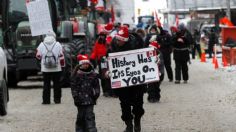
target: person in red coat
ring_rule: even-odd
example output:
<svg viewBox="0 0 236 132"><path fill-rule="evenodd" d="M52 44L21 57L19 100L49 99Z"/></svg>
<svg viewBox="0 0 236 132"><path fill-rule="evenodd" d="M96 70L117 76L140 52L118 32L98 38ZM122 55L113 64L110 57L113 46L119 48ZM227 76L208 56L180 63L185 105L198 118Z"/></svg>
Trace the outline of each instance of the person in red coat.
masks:
<svg viewBox="0 0 236 132"><path fill-rule="evenodd" d="M113 29L113 24L109 23L110 24L105 25L102 32L99 35L98 39L97 39L93 48L93 50L91 54L90 59L94 66L95 68L98 63L99 70L99 74L101 79L101 84L103 92L103 95L106 97L111 97L113 96L113 92L112 92L110 84L110 80L102 76L102 70L100 69L104 69L104 66L106 66L106 58L107 50L109 46L110 39L111 39L109 35L110 33Z"/></svg>

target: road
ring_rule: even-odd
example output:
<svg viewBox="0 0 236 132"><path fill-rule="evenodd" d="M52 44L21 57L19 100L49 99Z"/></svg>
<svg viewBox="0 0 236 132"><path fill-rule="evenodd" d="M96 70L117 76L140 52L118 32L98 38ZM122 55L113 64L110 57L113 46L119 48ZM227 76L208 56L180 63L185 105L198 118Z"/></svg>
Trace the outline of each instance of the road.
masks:
<svg viewBox="0 0 236 132"><path fill-rule="evenodd" d="M147 102L146 95L144 101L144 107L146 112L142 119L142 131L145 132L236 132L236 86L228 76L227 73L220 69L215 70L209 59L207 63L200 63L199 60L193 60L191 65L189 66L190 76L189 84L176 84L169 82L165 79L161 86L162 92L162 97L159 103L152 104ZM4 117L0 117L0 132L73 132L74 129L77 111L75 106L73 104L70 88L63 88L63 93L62 104L41 105L42 99L41 100L42 89L42 82L28 82L20 82L20 88L10 89L10 101L8 105L8 115ZM121 113L118 98L106 98L101 95L95 108L95 111L97 127L100 132L122 132L125 127L125 125L120 118Z"/></svg>

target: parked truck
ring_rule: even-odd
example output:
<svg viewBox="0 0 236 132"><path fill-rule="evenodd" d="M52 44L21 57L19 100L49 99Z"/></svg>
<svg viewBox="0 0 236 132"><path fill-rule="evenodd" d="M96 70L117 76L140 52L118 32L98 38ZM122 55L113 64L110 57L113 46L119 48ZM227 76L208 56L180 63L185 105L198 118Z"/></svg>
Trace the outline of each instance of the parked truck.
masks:
<svg viewBox="0 0 236 132"><path fill-rule="evenodd" d="M32 36L31 33L27 9L26 8L26 0L0 0L0 6L2 25L2 35L4 36L3 43L5 53L6 53L8 65L8 81L9 86L15 87L19 81L26 79L29 75L36 75L40 70L40 65L35 56L36 49L40 42L43 41L43 36ZM85 54L90 54L94 42L96 38L97 28L98 23L97 22L98 16L108 16L106 15L101 15L108 12L104 11L90 10L80 6L80 4L75 0L66 1L62 0L44 0L48 2L49 8L52 24L53 29L57 36L57 40L61 43L64 49L66 60L66 66L63 70L63 75L61 80L67 87L69 84L69 80L71 71L76 64L76 56L78 53ZM110 18L106 18L104 24L108 22Z"/></svg>

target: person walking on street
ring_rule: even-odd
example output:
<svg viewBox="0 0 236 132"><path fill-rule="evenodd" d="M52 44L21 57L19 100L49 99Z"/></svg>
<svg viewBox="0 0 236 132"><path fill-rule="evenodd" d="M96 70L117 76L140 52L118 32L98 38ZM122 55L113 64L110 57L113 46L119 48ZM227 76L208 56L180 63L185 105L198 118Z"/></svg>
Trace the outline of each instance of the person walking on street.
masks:
<svg viewBox="0 0 236 132"><path fill-rule="evenodd" d="M209 57L210 58L212 58L212 54L214 54L213 50L214 46L217 42L216 32L215 34L214 29L215 28L211 28L209 35L208 49Z"/></svg>
<svg viewBox="0 0 236 132"><path fill-rule="evenodd" d="M174 35L173 42L174 52L173 52L175 63L175 83L178 84L180 83L181 79L181 72L183 77L184 83L188 83L187 82L189 78L188 69L188 65L187 63L190 59L189 52L190 44L188 40L185 36L185 30L179 30L176 35L175 37Z"/></svg>
<svg viewBox="0 0 236 132"><path fill-rule="evenodd" d="M105 60L106 55L107 51L107 50L109 46L107 43L107 38L109 37L109 33L113 30L113 24L109 23L110 24L105 25L103 31L100 33L98 38L94 45L93 50L91 54L90 59L94 66L94 69L98 63L98 65L100 78L101 78L101 86L103 91L103 95L106 97L113 97L113 92L110 85L110 80L102 76L102 67Z"/></svg>
<svg viewBox="0 0 236 132"><path fill-rule="evenodd" d="M114 90L120 101L121 110L122 112L121 119L125 122L126 126L125 132L133 132L133 130L136 132L140 132L141 130L141 118L144 114L143 101L143 97L144 93L146 90L146 85L139 85L135 86L127 87L115 89ZM115 36L115 37L111 43L111 47L108 51L108 53L110 53L126 51L137 49L144 48L144 44L142 39L138 34L134 33L129 33L127 27L121 27L119 31ZM103 73L108 77L109 77L109 73L108 69ZM134 121L134 127L133 124L133 119Z"/></svg>
<svg viewBox="0 0 236 132"><path fill-rule="evenodd" d="M197 50L199 57L201 57L201 53L200 42L200 32L196 29L194 29L193 38L194 40L193 44L194 42L194 46L192 52L192 59L195 59L195 55L196 51Z"/></svg>
<svg viewBox="0 0 236 132"><path fill-rule="evenodd" d="M160 29L160 35L158 35L157 40L157 41L160 45L160 50L163 56L165 69L166 69L168 78L170 83L171 82L173 81L173 71L171 65L171 59L172 47L172 43L170 34L161 27L157 27Z"/></svg>
<svg viewBox="0 0 236 132"><path fill-rule="evenodd" d="M99 83L98 74L94 72L94 69L92 65L89 60L88 56L86 55L78 55L76 59L80 62L79 63L75 68L72 74L71 79L71 88L72 94L74 101L74 103L78 110L77 118L76 123L76 132L97 132L94 110L94 106L100 94L100 88Z"/></svg>
<svg viewBox="0 0 236 132"><path fill-rule="evenodd" d="M62 94L60 82L61 73L62 69L61 67L65 66L65 63L63 51L62 47L60 43L56 41L55 37L56 37L55 33L52 31L50 31L46 36L44 39L44 41L40 43L37 49L36 58L39 58L37 59L41 60L41 71L43 74L43 97L42 95L43 100L42 104L49 104L51 103L50 99L51 87L51 81L53 81L54 97L54 102L57 104L61 103L61 98Z"/></svg>
<svg viewBox="0 0 236 132"><path fill-rule="evenodd" d="M160 91L161 92L160 86L162 81L163 81L164 77L164 60L162 54L163 53L159 50L161 46L160 46L156 40L156 38L152 38L151 40L155 40L150 42L149 47L153 47L156 51L157 55L157 65L159 70L159 74L160 80L156 82L148 83L148 87L147 90L148 96L147 98L148 102L152 103L159 102L159 101L161 97Z"/></svg>

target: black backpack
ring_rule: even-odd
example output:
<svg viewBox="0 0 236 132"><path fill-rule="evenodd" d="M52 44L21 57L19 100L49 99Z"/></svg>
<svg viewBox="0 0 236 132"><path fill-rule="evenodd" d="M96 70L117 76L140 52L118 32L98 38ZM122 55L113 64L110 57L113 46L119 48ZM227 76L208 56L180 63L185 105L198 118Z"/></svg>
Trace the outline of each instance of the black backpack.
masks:
<svg viewBox="0 0 236 132"><path fill-rule="evenodd" d="M51 49L50 51L47 46L44 44L44 45L46 48L47 52L44 58L44 66L47 68L56 68L58 65L57 66L58 62L57 64L57 59L53 52L52 51L54 47L56 44L56 42Z"/></svg>

